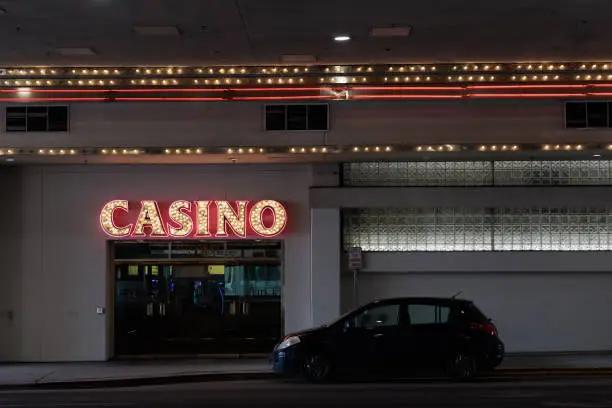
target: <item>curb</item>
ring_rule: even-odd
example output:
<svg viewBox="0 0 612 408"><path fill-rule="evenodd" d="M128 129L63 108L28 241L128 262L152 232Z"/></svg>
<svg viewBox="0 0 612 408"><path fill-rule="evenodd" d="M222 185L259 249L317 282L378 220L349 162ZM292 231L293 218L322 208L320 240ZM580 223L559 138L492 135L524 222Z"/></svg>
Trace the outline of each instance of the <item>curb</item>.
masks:
<svg viewBox="0 0 612 408"><path fill-rule="evenodd" d="M0 385L0 391L15 390L54 390L87 389L122 388L144 386L179 384L203 382L247 381L281 379L281 376L273 372L246 372L242 373L223 373L189 374L174 376L167 376L140 378L106 379L100 380L88 380L57 382L5 385ZM587 369L505 369L492 371L481 377L484 379L532 377L553 377L576 376L612 376L612 368L592 368Z"/></svg>
<svg viewBox="0 0 612 408"><path fill-rule="evenodd" d="M7 385L0 385L0 391L13 390L47 390L80 389L120 388L144 386L178 384L200 382L244 381L278 379L278 375L272 372L246 372L244 373L185 374L187 375L154 377L93 380L39 383Z"/></svg>
<svg viewBox="0 0 612 408"><path fill-rule="evenodd" d="M573 375L577 376L586 375L612 375L612 368L562 368L540 369L531 368L529 369L502 369L493 371L487 375L490 376L505 376L509 377L514 376L564 376Z"/></svg>

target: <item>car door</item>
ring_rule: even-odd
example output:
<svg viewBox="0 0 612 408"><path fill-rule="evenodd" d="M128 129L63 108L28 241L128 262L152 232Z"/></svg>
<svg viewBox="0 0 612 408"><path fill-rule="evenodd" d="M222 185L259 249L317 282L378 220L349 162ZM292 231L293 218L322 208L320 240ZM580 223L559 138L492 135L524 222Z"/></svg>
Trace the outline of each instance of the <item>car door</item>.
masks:
<svg viewBox="0 0 612 408"><path fill-rule="evenodd" d="M403 320L401 302L391 302L375 303L361 310L346 321L345 328L337 347L343 366L352 370L382 373L392 370L398 365L396 352L400 341L400 325Z"/></svg>
<svg viewBox="0 0 612 408"><path fill-rule="evenodd" d="M427 301L414 301L407 304L407 318L409 321L410 333L412 337L412 361L416 369L426 372L439 370L444 368L447 361L452 350L453 338L453 331L449 323L449 319L451 314L451 305L445 302Z"/></svg>

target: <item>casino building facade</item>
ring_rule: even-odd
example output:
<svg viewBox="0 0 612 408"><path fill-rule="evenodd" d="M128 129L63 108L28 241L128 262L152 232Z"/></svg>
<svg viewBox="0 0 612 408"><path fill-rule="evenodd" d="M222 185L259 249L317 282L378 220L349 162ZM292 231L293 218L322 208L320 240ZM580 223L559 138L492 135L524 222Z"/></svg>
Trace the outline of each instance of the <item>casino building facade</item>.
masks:
<svg viewBox="0 0 612 408"><path fill-rule="evenodd" d="M100 79L91 71L68 80L63 72L84 72L82 67L57 68L52 84L35 85L42 73L8 75L0 116L0 260L0 359L4 361L98 361L133 355L265 354L283 334L330 322L357 304L388 296L459 296L473 300L496 322L509 352L599 351L612 349L612 295L612 163L610 156L612 113L605 82L596 68L582 68L583 62L563 62L529 70L520 64L465 65L470 75L457 75L456 64L412 66L345 66L339 78L334 66L293 66L255 75L260 67L216 67L213 73L188 67L159 74L159 83L139 74L139 68L118 68ZM361 248L362 260L355 281L346 257L350 248Z"/></svg>

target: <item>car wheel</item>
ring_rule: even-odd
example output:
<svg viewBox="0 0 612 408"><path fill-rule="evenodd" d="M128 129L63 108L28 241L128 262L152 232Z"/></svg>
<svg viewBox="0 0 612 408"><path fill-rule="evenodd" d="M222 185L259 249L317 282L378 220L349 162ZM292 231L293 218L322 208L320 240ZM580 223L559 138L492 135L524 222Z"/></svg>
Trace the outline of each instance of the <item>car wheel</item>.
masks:
<svg viewBox="0 0 612 408"><path fill-rule="evenodd" d="M455 356L451 362L449 369L449 373L452 378L456 380L463 381L467 381L471 380L475 378L477 374L477 365L476 360L470 353L459 352Z"/></svg>
<svg viewBox="0 0 612 408"><path fill-rule="evenodd" d="M318 353L314 353L306 356L303 361L302 368L302 372L305 379L310 382L317 383L322 383L328 381L331 377L332 368L328 358L327 358L322 354Z"/></svg>

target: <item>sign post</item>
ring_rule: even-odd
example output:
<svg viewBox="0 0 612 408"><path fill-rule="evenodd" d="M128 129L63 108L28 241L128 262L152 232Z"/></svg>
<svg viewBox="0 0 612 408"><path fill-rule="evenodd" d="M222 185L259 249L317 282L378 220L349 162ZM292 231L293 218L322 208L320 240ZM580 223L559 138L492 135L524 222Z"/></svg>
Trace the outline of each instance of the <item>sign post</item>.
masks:
<svg viewBox="0 0 612 408"><path fill-rule="evenodd" d="M348 252L348 264L349 268L353 273L353 306L355 309L358 305L358 285L357 278L358 272L363 266L362 247L351 247Z"/></svg>

